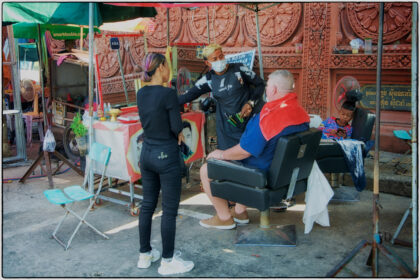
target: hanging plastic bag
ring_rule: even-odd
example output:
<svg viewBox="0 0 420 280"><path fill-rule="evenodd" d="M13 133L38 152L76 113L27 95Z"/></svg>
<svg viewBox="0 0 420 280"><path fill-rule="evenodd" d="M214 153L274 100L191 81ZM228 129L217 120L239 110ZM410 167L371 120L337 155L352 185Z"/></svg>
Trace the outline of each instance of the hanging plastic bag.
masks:
<svg viewBox="0 0 420 280"><path fill-rule="evenodd" d="M50 152L54 152L56 144L56 142L53 134L51 130L49 129L48 129L44 138L43 145L43 150L46 151Z"/></svg>

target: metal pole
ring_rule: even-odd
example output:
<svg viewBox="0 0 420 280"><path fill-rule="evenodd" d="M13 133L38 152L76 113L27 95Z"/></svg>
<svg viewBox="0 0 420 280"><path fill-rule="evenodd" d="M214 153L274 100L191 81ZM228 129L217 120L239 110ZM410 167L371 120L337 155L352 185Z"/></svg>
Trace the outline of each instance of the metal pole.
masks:
<svg viewBox="0 0 420 280"><path fill-rule="evenodd" d="M417 221L418 215L417 210L418 206L417 201L418 197L417 188L417 108L418 102L417 98L418 94L417 88L418 84L418 47L417 49L418 43L417 33L418 27L417 28L418 14L418 4L414 1L412 8L413 13L412 22L412 55L411 64L412 62L411 77L412 84L411 93L411 100L412 122L412 193L412 226L413 260L413 270L416 271L418 270L417 264L418 260L417 252L418 253L417 233L418 219Z"/></svg>
<svg viewBox="0 0 420 280"><path fill-rule="evenodd" d="M80 51L84 50L83 49L83 34L84 36L83 32L84 30L83 26L80 26L80 44L79 42L80 47Z"/></svg>
<svg viewBox="0 0 420 280"><path fill-rule="evenodd" d="M169 8L167 8L167 16L166 14L167 18L167 46L171 45L170 44L170 37L169 33L170 29L169 23L170 25L169 16Z"/></svg>
<svg viewBox="0 0 420 280"><path fill-rule="evenodd" d="M120 50L118 49L117 48L118 61L119 61L121 76L122 74L122 79L123 85L126 101L127 107L129 103L128 99L128 96L127 89L124 76L123 67L120 54Z"/></svg>
<svg viewBox="0 0 420 280"><path fill-rule="evenodd" d="M256 22L257 38L258 50L259 62L259 66L260 76L264 81L263 64L263 60L261 48L260 32L258 10L259 12L258 5L257 3L256 5L255 11L256 15Z"/></svg>
<svg viewBox="0 0 420 280"><path fill-rule="evenodd" d="M14 109L20 111L15 116L15 132L17 151L17 156L13 158L27 160L26 149L26 143L24 135L25 135L24 131L22 111L21 103L20 86L20 76L17 57L16 55L15 42L12 24L7 27L9 47L9 51L12 73L13 98L14 102ZM4 157L2 162L6 162Z"/></svg>
<svg viewBox="0 0 420 280"><path fill-rule="evenodd" d="M44 135L46 135L47 127L47 119L44 89L44 74L43 76L44 68L43 59L42 48L41 33L40 24L37 24L38 34L38 51L39 57L40 75L41 93L42 103L43 117L44 131ZM48 180L50 188L54 188L52 177L51 165L50 161L49 152L47 151L43 151L47 169L47 172Z"/></svg>
<svg viewBox="0 0 420 280"><path fill-rule="evenodd" d="M384 5L381 1L379 11L379 32L378 45L377 66L376 93L376 109L375 132L375 143L374 166L373 205L373 223L374 229L372 247L372 273L373 277L377 277L378 273L378 250L377 243L379 243L379 211L378 207L379 197L379 158L380 136L380 127L381 93L381 76L383 40L383 21Z"/></svg>
<svg viewBox="0 0 420 280"><path fill-rule="evenodd" d="M209 8L207 5L206 9L207 13L206 14L207 30L208 42L209 45L210 43L210 37L209 22Z"/></svg>
<svg viewBox="0 0 420 280"><path fill-rule="evenodd" d="M38 33L38 52L39 56L40 74L41 96L42 100L43 114L44 134L46 132L47 128L47 119L45 107L44 85L43 73L44 69L43 58L42 50L41 35L40 24L37 25Z"/></svg>
<svg viewBox="0 0 420 280"><path fill-rule="evenodd" d="M93 98L94 72L93 65L94 37L93 25L94 11L94 3L89 3L89 74L88 78L89 84L89 118L89 150L90 152L93 142L93 107L92 109ZM93 194L94 188L92 168L89 168L88 181L88 190Z"/></svg>

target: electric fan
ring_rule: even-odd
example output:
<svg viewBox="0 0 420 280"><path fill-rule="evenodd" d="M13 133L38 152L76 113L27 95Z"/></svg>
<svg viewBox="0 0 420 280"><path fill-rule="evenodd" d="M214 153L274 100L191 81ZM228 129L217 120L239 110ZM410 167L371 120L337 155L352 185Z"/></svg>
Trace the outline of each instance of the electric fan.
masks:
<svg viewBox="0 0 420 280"><path fill-rule="evenodd" d="M183 67L181 67L178 71L176 86L178 95L181 95L191 87L191 76L190 72L187 68Z"/></svg>
<svg viewBox="0 0 420 280"><path fill-rule="evenodd" d="M360 92L360 85L359 83L354 77L350 76L346 76L342 78L337 82L333 95L333 100L335 107L338 111L340 110L342 105L346 100L346 92L347 92L351 90L359 90Z"/></svg>

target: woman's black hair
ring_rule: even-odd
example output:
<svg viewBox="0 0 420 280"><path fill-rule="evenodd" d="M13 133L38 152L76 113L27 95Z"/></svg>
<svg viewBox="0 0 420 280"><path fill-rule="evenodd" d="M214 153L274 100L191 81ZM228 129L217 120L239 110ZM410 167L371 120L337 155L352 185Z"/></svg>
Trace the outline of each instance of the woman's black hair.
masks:
<svg viewBox="0 0 420 280"><path fill-rule="evenodd" d="M152 77L155 73L156 69L158 68L160 64L164 64L166 60L165 56L159 53L149 53L144 57L143 61L142 66L143 71L141 73L141 77L142 81L147 82L149 82L152 78Z"/></svg>
<svg viewBox="0 0 420 280"><path fill-rule="evenodd" d="M342 108L353 111L355 111L356 107L356 102L362 99L363 95L359 90L355 89L356 90L351 90L346 92L346 101L343 103Z"/></svg>

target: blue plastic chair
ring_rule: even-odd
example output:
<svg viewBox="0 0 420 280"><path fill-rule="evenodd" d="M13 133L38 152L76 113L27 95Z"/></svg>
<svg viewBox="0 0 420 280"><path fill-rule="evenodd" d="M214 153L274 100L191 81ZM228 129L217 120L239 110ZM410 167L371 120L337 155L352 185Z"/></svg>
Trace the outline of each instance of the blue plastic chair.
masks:
<svg viewBox="0 0 420 280"><path fill-rule="evenodd" d="M407 131L405 130L393 130L393 132L394 136L402 140L409 145L410 149L405 152L404 154L412 153L411 152L412 146L411 142L412 138L412 130Z"/></svg>
<svg viewBox="0 0 420 280"><path fill-rule="evenodd" d="M102 188L104 178L111 154L111 148L108 147L99 143L93 143L89 153L89 163L86 169L84 181L82 186L75 185L64 188L64 193L61 189L45 190L44 194L49 202L53 204L60 205L64 208L66 212L52 234L52 237L67 250L69 247L75 235L83 223L85 224L97 233L107 239L110 238L97 229L85 220L86 217L93 205ZM79 219L79 223L73 232L67 243L64 242L55 235L68 215L69 213ZM92 165L95 162L104 166L101 176L101 179L96 193L94 194L86 190L89 175ZM76 202L81 201L90 199L89 207L85 211L81 217L70 208Z"/></svg>

